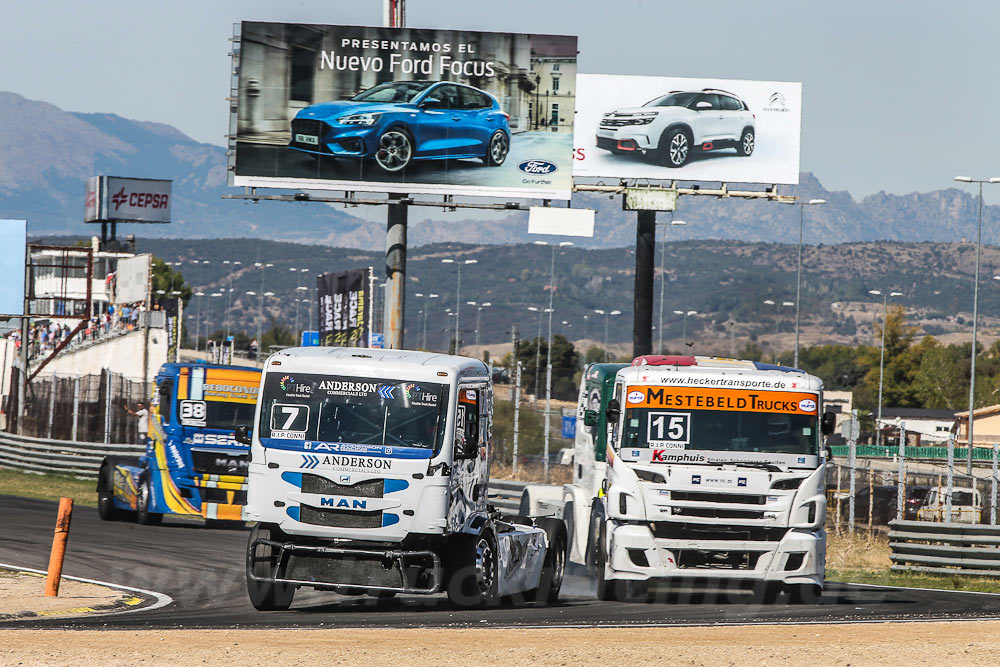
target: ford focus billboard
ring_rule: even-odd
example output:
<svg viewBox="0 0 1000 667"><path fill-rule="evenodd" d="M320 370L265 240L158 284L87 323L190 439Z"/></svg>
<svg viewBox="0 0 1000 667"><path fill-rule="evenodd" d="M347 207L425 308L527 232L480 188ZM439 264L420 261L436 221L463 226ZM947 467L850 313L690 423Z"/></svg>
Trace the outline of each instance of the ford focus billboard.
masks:
<svg viewBox="0 0 1000 667"><path fill-rule="evenodd" d="M579 85L575 134L574 175L580 177L599 177L782 184L797 184L799 179L801 83L589 74L578 76Z"/></svg>
<svg viewBox="0 0 1000 667"><path fill-rule="evenodd" d="M231 185L309 189L528 197L569 199L572 182L573 127L576 81L576 37L564 36L251 22L243 22L236 51L237 90L232 129Z"/></svg>

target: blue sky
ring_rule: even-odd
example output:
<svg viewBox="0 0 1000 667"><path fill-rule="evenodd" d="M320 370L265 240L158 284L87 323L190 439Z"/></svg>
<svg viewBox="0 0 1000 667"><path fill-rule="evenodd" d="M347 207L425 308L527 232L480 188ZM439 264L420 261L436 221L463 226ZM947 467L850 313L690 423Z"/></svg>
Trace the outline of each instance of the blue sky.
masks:
<svg viewBox="0 0 1000 667"><path fill-rule="evenodd" d="M416 27L578 34L581 72L803 81L802 169L813 171L828 188L849 190L856 198L882 190L900 194L951 187L954 175L1000 176L1000 134L997 130L1000 90L998 83L1000 2L977 0L954 3L929 1L849 0L822 3L782 0L700 2L695 0L507 0L500 4L475 0L407 0L408 25ZM0 88L73 111L112 112L129 118L170 123L197 140L221 145L227 124L228 42L233 23L243 19L379 25L382 0L240 0L174 0L170 2L45 0L26 3L7 0L0 10ZM1000 185L995 193L987 192L988 201L1000 203Z"/></svg>

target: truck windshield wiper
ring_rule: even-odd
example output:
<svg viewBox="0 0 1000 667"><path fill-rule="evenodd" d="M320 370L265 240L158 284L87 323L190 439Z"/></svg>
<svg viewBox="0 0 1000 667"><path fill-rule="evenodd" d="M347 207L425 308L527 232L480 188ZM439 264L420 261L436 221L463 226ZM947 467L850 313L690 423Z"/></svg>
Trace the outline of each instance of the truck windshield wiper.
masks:
<svg viewBox="0 0 1000 667"><path fill-rule="evenodd" d="M760 468L772 472L781 472L785 471L781 467L774 464L767 463L745 462L734 462L731 464L740 467Z"/></svg>

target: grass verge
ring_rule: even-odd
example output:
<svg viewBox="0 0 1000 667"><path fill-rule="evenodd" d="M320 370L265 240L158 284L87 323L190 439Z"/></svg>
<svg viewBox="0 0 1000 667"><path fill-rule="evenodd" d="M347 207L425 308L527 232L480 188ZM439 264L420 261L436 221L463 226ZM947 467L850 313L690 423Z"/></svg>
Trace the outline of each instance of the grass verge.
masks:
<svg viewBox="0 0 1000 667"><path fill-rule="evenodd" d="M57 501L62 497L71 497L76 505L93 506L97 505L96 480L84 479L59 475L41 475L6 469L0 469L0 495L8 495L45 500Z"/></svg>

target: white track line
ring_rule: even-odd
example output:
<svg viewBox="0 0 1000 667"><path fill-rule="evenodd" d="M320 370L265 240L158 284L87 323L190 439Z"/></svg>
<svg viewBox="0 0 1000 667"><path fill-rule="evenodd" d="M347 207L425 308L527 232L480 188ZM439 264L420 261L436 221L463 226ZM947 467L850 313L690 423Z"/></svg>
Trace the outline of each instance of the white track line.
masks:
<svg viewBox="0 0 1000 667"><path fill-rule="evenodd" d="M119 584L66 575L62 575L62 578L80 582L105 586L116 589L144 594L155 598L156 602L152 605L131 609L126 609L101 613L101 615L113 615L158 609L173 603L173 599L169 595ZM4 563L0 563L0 568L29 572L43 575L47 575L47 571Z"/></svg>

